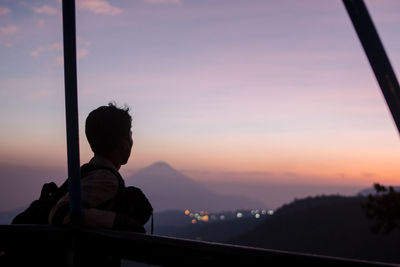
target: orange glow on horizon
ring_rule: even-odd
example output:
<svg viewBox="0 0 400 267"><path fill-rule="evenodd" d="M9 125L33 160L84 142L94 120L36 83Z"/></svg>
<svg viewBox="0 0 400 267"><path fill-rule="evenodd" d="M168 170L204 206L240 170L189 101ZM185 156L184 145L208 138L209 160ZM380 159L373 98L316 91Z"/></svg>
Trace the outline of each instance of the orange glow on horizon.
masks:
<svg viewBox="0 0 400 267"><path fill-rule="evenodd" d="M312 140L312 134L283 136L271 135L256 139L228 137L219 143L217 138L212 139L207 138L202 142L188 142L184 140L179 144L178 140L172 139L170 143L154 141L151 146L148 139L138 139L128 164L121 169L123 174L131 174L130 170L138 170L158 161L165 161L177 170L188 170L188 176L197 180L206 179L235 182L238 178L233 175L207 176L191 176L190 171L204 171L214 173L222 172L245 173L272 173L272 175L252 175L248 176L249 181L263 181L267 178L276 183L316 184L370 185L375 182L395 185L400 184L400 145L398 141L398 137L380 133L375 136L367 133L365 137L359 133L349 133L346 137L336 136L339 141L332 138L332 143L326 142L322 138L317 136ZM44 140L38 139L34 142L24 139L20 141L1 140L0 164L52 167L66 167L66 143L62 138L58 140ZM93 156L85 138L81 135L81 164L85 163Z"/></svg>

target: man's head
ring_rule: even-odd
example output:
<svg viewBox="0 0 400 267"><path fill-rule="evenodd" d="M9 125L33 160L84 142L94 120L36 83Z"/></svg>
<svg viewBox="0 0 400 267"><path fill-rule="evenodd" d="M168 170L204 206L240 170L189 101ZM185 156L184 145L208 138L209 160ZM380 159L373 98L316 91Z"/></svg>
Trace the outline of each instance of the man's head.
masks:
<svg viewBox="0 0 400 267"><path fill-rule="evenodd" d="M107 156L113 154L121 157L120 164L122 165L127 163L131 150L133 141L132 140L132 134L131 129L132 119L129 113L129 108L119 108L111 103L107 106L102 106L90 112L86 120L85 131L87 138L93 152L98 155Z"/></svg>

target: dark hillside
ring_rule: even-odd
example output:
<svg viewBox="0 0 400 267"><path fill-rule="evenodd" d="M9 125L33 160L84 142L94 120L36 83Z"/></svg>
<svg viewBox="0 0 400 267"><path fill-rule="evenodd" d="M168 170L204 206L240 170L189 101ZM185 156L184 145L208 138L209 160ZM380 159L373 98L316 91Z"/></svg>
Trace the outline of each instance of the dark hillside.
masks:
<svg viewBox="0 0 400 267"><path fill-rule="evenodd" d="M366 218L364 211L360 205L367 200L363 197L322 196L297 200L277 210L274 216L269 217L253 230L236 238L232 243L266 248L334 256L389 262L400 262L400 231L396 230L388 234L374 233L370 230L373 222Z"/></svg>

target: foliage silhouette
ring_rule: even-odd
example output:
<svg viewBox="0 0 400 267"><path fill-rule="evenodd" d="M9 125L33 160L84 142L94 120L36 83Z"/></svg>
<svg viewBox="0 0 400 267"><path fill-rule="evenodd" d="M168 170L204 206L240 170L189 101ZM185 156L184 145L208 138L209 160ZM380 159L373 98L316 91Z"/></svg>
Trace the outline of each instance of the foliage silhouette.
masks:
<svg viewBox="0 0 400 267"><path fill-rule="evenodd" d="M373 185L377 194L369 194L367 202L363 207L366 211L366 215L371 219L373 219L377 222L372 226L372 231L377 232L382 231L386 233L390 233L395 229L400 227L400 192L397 192L392 186L386 187L377 183Z"/></svg>

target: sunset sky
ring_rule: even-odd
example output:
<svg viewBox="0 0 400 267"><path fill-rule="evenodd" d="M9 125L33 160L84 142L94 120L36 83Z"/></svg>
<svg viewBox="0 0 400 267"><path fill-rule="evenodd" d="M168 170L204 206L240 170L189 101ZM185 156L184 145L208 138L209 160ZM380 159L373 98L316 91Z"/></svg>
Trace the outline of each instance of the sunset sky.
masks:
<svg viewBox="0 0 400 267"><path fill-rule="evenodd" d="M77 0L78 74L81 156L82 164L91 158L91 153L83 131L85 118L92 109L112 101L131 107L133 113L134 153L123 173L129 173L161 159L199 179L235 179L233 173L248 173L248 180L261 181L267 172L281 183L333 184L369 186L374 182L400 184L400 145L398 132L342 2L338 0L313 1L221 0ZM0 0L0 167L12 164L24 166L66 166L66 156L61 4L58 0L21 1L17 0ZM400 78L400 0L366 2L396 73Z"/></svg>

